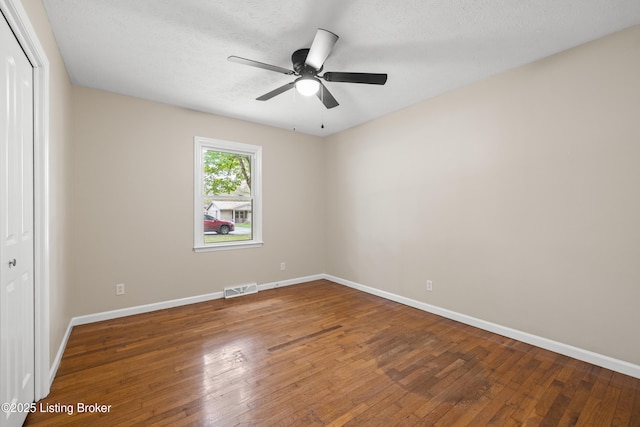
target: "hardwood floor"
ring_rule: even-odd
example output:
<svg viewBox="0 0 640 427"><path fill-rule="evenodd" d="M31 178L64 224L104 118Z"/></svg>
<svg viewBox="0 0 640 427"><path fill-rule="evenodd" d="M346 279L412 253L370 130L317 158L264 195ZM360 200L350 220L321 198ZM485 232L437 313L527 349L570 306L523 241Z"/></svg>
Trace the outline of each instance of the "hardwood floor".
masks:
<svg viewBox="0 0 640 427"><path fill-rule="evenodd" d="M74 327L49 397L38 403L40 409L27 418L26 426L56 425L103 426L123 425L216 426L254 425L261 426L319 425L342 426L522 426L640 426L640 380L326 281L321 280L227 300L217 300L82 326ZM108 412L78 412L81 403L103 405Z"/></svg>

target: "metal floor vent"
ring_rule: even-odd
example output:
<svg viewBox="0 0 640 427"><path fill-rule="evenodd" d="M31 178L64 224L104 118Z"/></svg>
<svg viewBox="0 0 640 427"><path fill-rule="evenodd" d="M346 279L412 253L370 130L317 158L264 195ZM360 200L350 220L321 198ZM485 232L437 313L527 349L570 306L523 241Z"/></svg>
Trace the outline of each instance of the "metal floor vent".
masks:
<svg viewBox="0 0 640 427"><path fill-rule="evenodd" d="M253 294L258 292L257 283L252 283L252 284L230 287L224 287L224 298L230 298L249 294Z"/></svg>

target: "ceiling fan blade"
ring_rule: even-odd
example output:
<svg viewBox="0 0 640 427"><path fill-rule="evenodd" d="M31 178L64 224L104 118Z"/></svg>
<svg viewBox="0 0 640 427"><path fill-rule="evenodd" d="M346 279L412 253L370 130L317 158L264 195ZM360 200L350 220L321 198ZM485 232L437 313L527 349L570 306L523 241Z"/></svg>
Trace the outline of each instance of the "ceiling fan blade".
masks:
<svg viewBox="0 0 640 427"><path fill-rule="evenodd" d="M322 77L324 80L332 82L339 82L356 83L369 84L384 85L387 80L387 74L375 73L362 73L340 72L326 72Z"/></svg>
<svg viewBox="0 0 640 427"><path fill-rule="evenodd" d="M317 70L321 69L325 61L329 55L332 49L339 37L330 31L319 28L312 43L306 59L305 64Z"/></svg>
<svg viewBox="0 0 640 427"><path fill-rule="evenodd" d="M232 62L272 71L288 75L292 75L295 74L294 71L284 68L264 63L256 61L235 56L229 56L227 59Z"/></svg>
<svg viewBox="0 0 640 427"><path fill-rule="evenodd" d="M339 104L337 101L324 85L320 82L320 90L316 94L321 101L327 109L330 109L338 106Z"/></svg>
<svg viewBox="0 0 640 427"><path fill-rule="evenodd" d="M295 86L295 82L290 82L267 93L257 98L256 99L256 100L265 101L270 99L286 91L291 89Z"/></svg>

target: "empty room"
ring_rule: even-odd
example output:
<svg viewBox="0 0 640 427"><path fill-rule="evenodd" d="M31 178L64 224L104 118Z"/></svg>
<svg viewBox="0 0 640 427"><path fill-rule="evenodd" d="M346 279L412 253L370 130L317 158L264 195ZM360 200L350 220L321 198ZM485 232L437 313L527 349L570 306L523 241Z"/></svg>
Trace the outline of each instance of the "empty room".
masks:
<svg viewBox="0 0 640 427"><path fill-rule="evenodd" d="M407 2L337 1L0 0L2 64L0 127L0 283L0 427L68 425L271 426L640 426L640 4L637 0L505 2L496 0Z"/></svg>

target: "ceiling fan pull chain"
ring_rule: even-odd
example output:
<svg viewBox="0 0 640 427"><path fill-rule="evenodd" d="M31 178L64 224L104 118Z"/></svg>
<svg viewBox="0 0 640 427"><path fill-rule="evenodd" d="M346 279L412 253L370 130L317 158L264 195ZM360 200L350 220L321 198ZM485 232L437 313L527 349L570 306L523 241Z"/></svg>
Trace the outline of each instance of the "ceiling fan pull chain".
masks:
<svg viewBox="0 0 640 427"><path fill-rule="evenodd" d="M321 129L324 129L324 109L322 109L321 112ZM321 89L321 101L324 105L324 87L322 84Z"/></svg>
<svg viewBox="0 0 640 427"><path fill-rule="evenodd" d="M296 129L296 105L297 97L296 92L298 92L294 90L293 93L294 100L293 103L293 130L295 133Z"/></svg>

